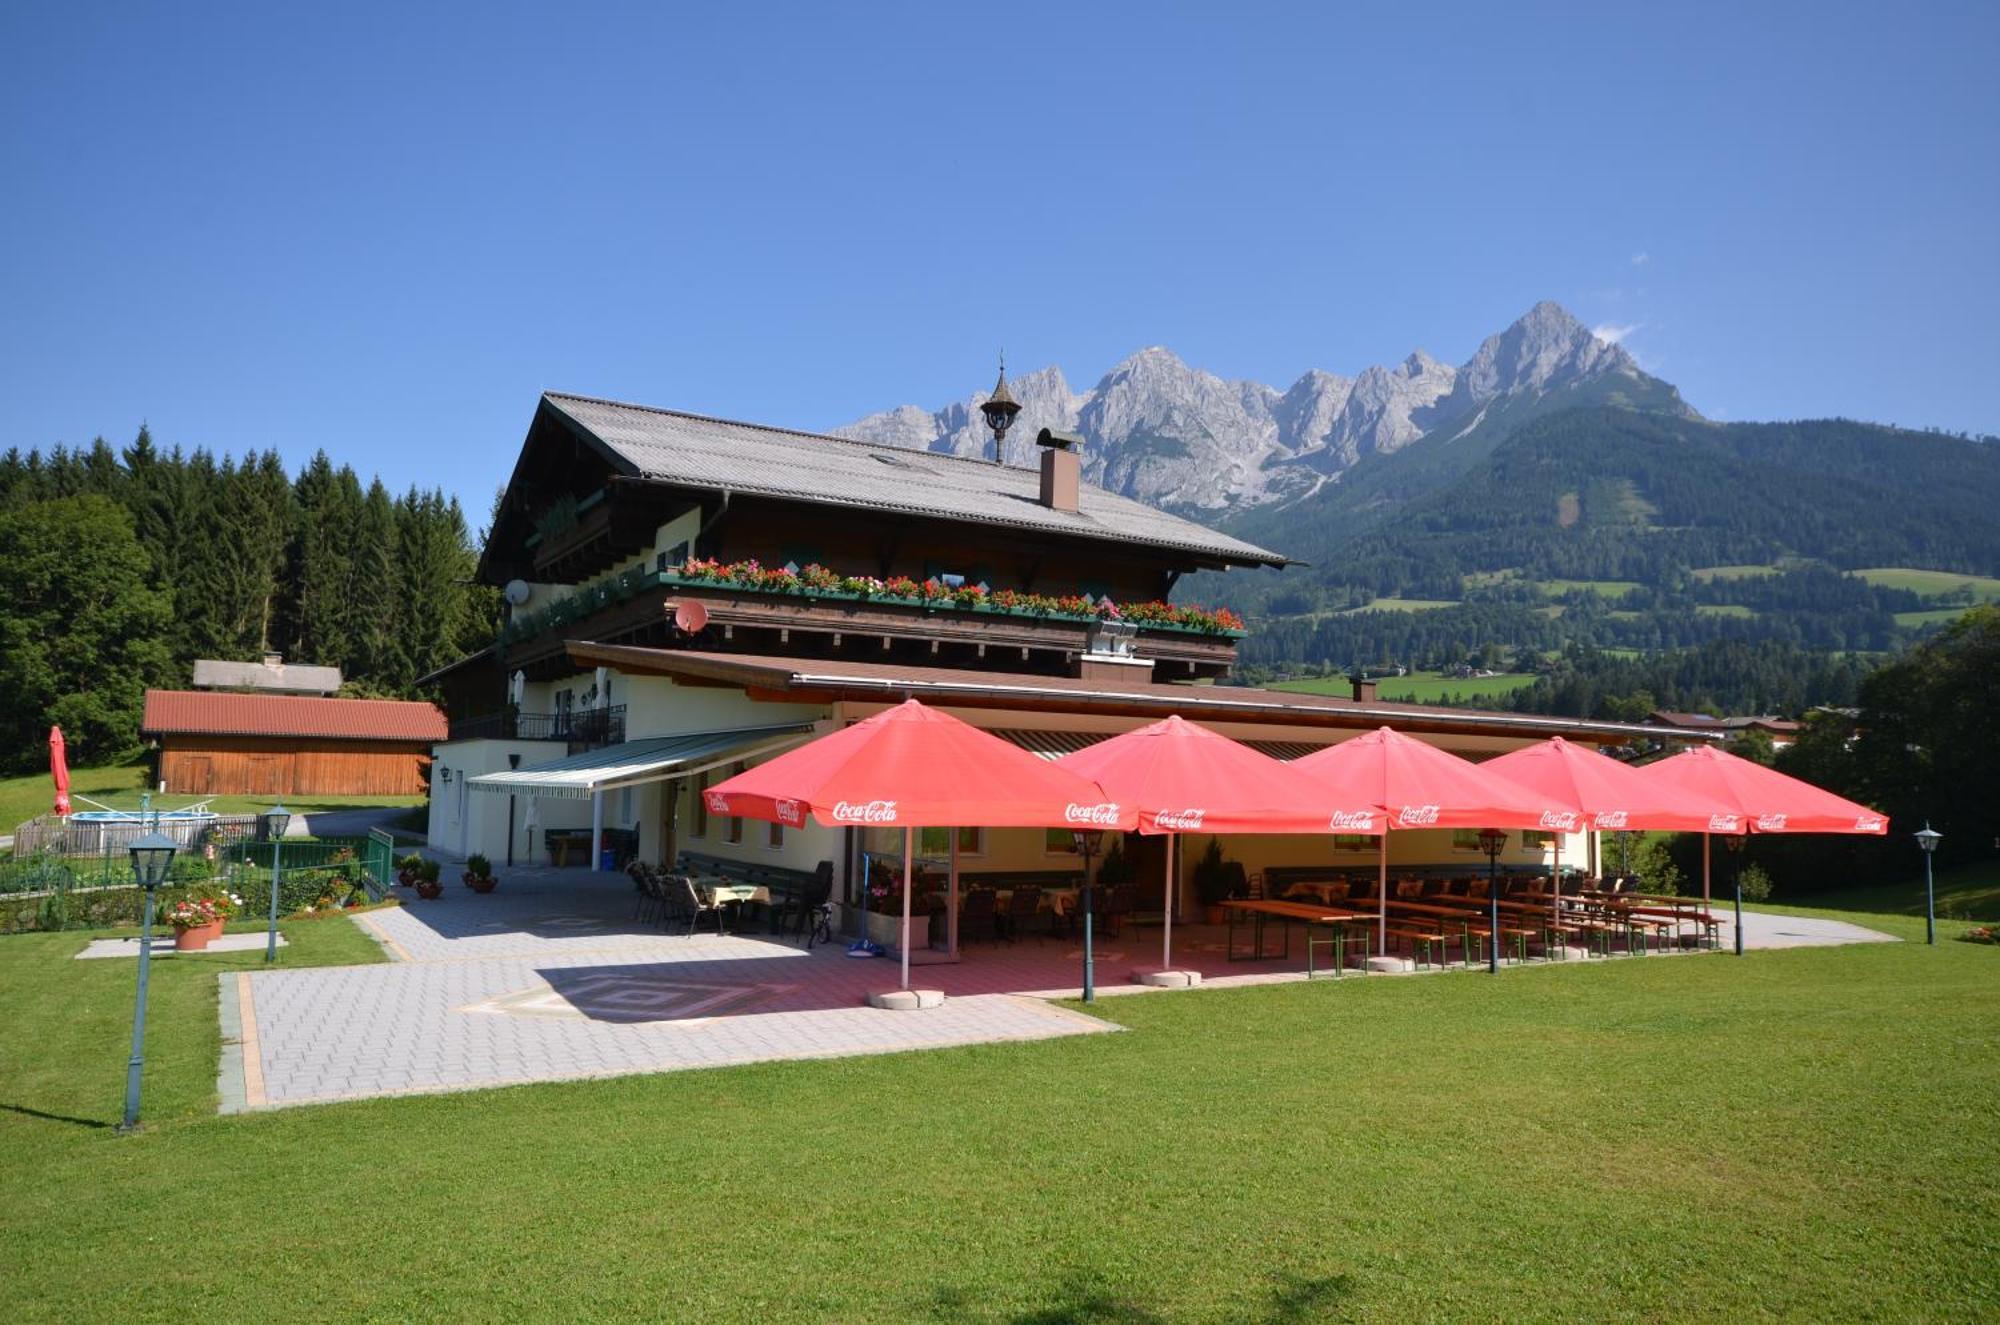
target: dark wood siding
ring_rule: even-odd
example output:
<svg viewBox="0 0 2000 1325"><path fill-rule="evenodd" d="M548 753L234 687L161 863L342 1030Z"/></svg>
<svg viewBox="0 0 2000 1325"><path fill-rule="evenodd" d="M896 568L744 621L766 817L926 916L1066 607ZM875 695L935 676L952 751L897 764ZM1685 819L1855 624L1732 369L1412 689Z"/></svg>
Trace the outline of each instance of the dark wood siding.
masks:
<svg viewBox="0 0 2000 1325"><path fill-rule="evenodd" d="M179 795L301 796L305 795L400 796L424 795L428 786L424 773L431 757L428 744L379 741L332 741L323 739L172 735L161 738L160 773L169 793Z"/></svg>

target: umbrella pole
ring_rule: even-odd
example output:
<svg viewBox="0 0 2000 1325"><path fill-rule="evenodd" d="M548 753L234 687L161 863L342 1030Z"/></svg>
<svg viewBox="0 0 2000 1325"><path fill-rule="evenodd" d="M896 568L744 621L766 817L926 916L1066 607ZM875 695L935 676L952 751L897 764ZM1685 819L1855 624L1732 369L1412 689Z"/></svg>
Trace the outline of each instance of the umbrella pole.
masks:
<svg viewBox="0 0 2000 1325"><path fill-rule="evenodd" d="M1172 916L1175 900L1175 845L1178 834L1166 834L1165 848L1164 925L1162 971L1171 969L1171 948Z"/></svg>
<svg viewBox="0 0 2000 1325"><path fill-rule="evenodd" d="M954 829L951 835L949 862L947 945L949 958L955 962L959 956L959 833Z"/></svg>
<svg viewBox="0 0 2000 1325"><path fill-rule="evenodd" d="M1378 883L1378 953L1387 957L1386 926L1387 851L1388 833L1386 829L1380 836Z"/></svg>
<svg viewBox="0 0 2000 1325"><path fill-rule="evenodd" d="M901 933L900 987L906 991L909 987L911 900L913 865L914 832L912 827L906 826L903 859L903 887Z"/></svg>

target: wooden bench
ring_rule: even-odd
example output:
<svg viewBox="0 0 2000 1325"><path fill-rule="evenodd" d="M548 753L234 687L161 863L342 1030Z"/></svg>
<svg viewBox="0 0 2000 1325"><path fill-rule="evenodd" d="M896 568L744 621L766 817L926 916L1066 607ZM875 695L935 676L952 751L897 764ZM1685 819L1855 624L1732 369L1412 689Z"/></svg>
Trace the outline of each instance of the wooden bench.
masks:
<svg viewBox="0 0 2000 1325"><path fill-rule="evenodd" d="M1225 950L1226 960L1289 960L1290 926L1298 922L1306 929L1307 975L1310 980L1315 973L1316 945L1328 945L1334 954L1334 973L1337 978L1345 966L1347 931L1349 924L1364 934L1363 962L1369 954L1366 936L1369 917L1342 908L1282 900L1233 898L1222 902L1229 921ZM1238 916L1247 917L1252 923L1252 941L1250 953L1238 955L1233 942ZM1283 925L1284 948L1281 953L1266 953L1263 935L1268 921L1277 920ZM1311 933L1314 925L1325 925L1333 931L1329 938L1316 940Z"/></svg>

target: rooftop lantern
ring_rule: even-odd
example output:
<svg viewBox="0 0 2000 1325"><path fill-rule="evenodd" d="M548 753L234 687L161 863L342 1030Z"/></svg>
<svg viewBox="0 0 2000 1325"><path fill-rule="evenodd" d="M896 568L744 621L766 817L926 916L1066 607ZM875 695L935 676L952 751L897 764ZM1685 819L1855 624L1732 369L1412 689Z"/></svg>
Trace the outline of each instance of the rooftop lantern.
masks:
<svg viewBox="0 0 2000 1325"><path fill-rule="evenodd" d="M999 377L992 393L980 408L986 423L994 435L994 464L1004 464L1004 437L1022 407L1012 396L1007 384L1003 356L1000 363Z"/></svg>

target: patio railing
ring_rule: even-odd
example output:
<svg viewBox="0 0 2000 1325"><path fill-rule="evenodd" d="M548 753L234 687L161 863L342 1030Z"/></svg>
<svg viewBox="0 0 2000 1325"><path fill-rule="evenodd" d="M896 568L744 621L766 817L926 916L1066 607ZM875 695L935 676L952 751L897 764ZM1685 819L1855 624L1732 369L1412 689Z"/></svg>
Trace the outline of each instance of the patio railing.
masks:
<svg viewBox="0 0 2000 1325"><path fill-rule="evenodd" d="M457 720L450 724L448 738L453 741L484 739L515 740L564 740L572 754L623 742L625 738L626 706L621 704L566 712L546 713L501 712Z"/></svg>

